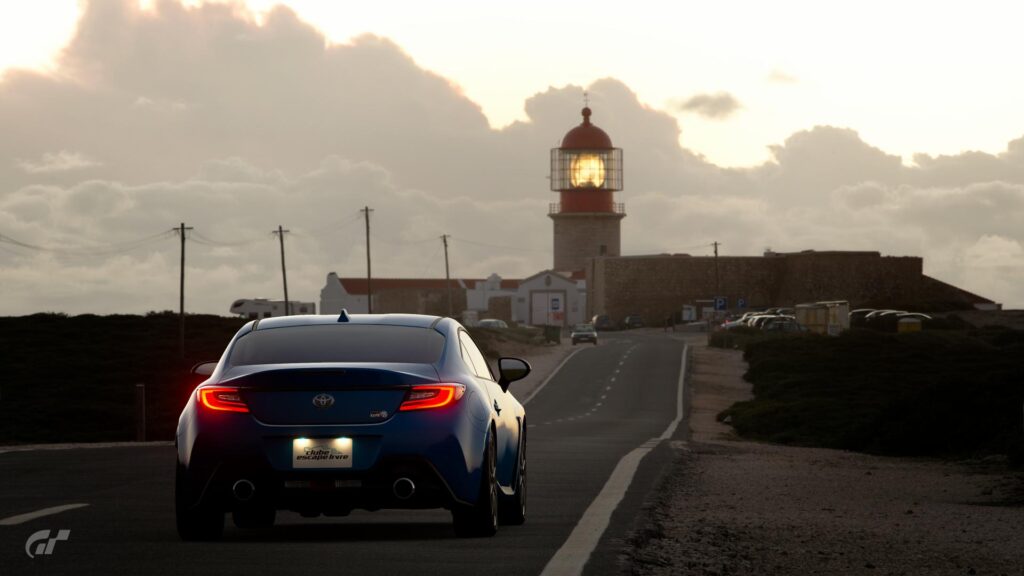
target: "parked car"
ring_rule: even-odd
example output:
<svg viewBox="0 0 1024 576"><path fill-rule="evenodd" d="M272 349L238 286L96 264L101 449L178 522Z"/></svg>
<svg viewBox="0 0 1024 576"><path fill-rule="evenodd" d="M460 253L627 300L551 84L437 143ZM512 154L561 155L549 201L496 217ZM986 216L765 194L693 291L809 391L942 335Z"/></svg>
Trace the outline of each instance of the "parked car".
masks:
<svg viewBox="0 0 1024 576"><path fill-rule="evenodd" d="M807 328L799 324L794 317L784 316L781 315L776 317L768 319L761 325L761 329L766 332L806 332Z"/></svg>
<svg viewBox="0 0 1024 576"><path fill-rule="evenodd" d="M509 327L505 321L498 319L482 319L477 322L477 328L503 329L507 329Z"/></svg>
<svg viewBox="0 0 1024 576"><path fill-rule="evenodd" d="M629 329L637 328L641 328L645 326L644 321L641 316L637 315L627 315L623 323L624 328Z"/></svg>
<svg viewBox="0 0 1024 576"><path fill-rule="evenodd" d="M509 384L530 374L530 364L516 358L500 358L496 376L464 328L452 318L401 314L339 315L273 317L249 322L232 338L219 362L198 365L193 372L208 376L191 395L179 419L176 440L177 463L174 500L178 533L184 540L215 540L222 536L225 513L231 513L238 527L267 527L274 523L277 510L293 510L305 516L346 515L352 510L445 508L451 511L456 533L461 536L491 536L499 523L522 524L526 516L526 412L509 390Z"/></svg>
<svg viewBox="0 0 1024 576"><path fill-rule="evenodd" d="M573 346L580 342L590 342L596 346L598 342L598 334L593 324L577 324L573 326L570 336Z"/></svg>
<svg viewBox="0 0 1024 576"><path fill-rule="evenodd" d="M614 330L615 327L609 316L602 314L593 316L590 323L599 331L607 331Z"/></svg>

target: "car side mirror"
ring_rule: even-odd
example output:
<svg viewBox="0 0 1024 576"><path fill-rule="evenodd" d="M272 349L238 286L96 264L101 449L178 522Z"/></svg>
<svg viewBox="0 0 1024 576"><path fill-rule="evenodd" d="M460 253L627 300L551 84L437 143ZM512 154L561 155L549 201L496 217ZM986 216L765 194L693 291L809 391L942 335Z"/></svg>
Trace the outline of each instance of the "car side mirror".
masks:
<svg viewBox="0 0 1024 576"><path fill-rule="evenodd" d="M193 375L200 376L210 376L215 370L219 362L202 362L193 366L190 371Z"/></svg>
<svg viewBox="0 0 1024 576"><path fill-rule="evenodd" d="M503 391L507 391L511 382L525 378L531 371L529 363L522 359L507 357L499 358L498 364L499 370L499 379L498 383Z"/></svg>

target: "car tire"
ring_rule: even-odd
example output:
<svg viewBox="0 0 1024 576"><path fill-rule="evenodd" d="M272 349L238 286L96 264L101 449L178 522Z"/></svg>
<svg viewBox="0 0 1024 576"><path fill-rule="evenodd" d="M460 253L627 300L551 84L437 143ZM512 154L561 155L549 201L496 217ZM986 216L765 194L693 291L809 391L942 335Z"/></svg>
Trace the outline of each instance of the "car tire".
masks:
<svg viewBox="0 0 1024 576"><path fill-rule="evenodd" d="M457 505L452 511L454 529L457 536L462 537L487 537L492 536L497 532L498 518L498 487L496 479L496 446L493 432L489 431L483 460L480 487L478 494L477 501L474 505Z"/></svg>
<svg viewBox="0 0 1024 576"><path fill-rule="evenodd" d="M260 507L235 510L232 514L233 523L240 529L254 529L269 528L274 525L276 518L276 509L269 507Z"/></svg>
<svg viewBox="0 0 1024 576"><path fill-rule="evenodd" d="M184 466L178 463L176 472L175 491L175 507L177 531L181 539L187 541L213 541L218 540L223 536L224 520L224 513L200 502L192 506L195 500L189 487Z"/></svg>
<svg viewBox="0 0 1024 576"><path fill-rule="evenodd" d="M526 432L527 428L524 422L522 426L520 447L518 458L518 465L516 486L513 496L503 503L500 509L500 522L505 525L522 525L526 522L527 486L527 455Z"/></svg>

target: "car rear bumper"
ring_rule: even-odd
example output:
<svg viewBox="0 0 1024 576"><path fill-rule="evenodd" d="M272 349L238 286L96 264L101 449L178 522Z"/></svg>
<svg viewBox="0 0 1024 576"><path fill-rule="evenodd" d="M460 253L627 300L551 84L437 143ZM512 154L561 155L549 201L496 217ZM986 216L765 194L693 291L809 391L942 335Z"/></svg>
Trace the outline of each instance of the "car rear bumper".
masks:
<svg viewBox="0 0 1024 576"><path fill-rule="evenodd" d="M248 414L206 414L201 410L192 413L197 417L179 426L178 455L192 503L228 510L261 505L307 513L346 514L350 509L411 508L449 508L458 503L472 503L477 498L483 449L485 424L475 420L467 410L398 413L386 422L370 425L334 426L271 426L258 422ZM352 462L349 468L297 468L293 466L293 441L298 438L343 438L352 439ZM251 498L241 500L232 489L243 480L251 483L255 489ZM407 478L414 485L414 493L406 497L396 494L395 482Z"/></svg>

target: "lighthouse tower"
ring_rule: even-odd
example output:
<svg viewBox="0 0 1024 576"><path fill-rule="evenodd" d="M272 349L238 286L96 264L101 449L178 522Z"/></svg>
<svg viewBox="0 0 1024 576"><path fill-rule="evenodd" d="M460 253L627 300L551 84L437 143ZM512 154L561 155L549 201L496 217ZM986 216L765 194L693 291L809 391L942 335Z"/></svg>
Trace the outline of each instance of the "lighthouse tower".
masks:
<svg viewBox="0 0 1024 576"><path fill-rule="evenodd" d="M587 258L620 255L620 224L625 215L624 204L614 202L614 193L623 188L622 149L614 148L608 134L590 122L592 110L587 106L582 109L583 122L569 131L564 137L560 147L551 150L551 190L560 193L560 202L550 204L549 214L554 226L554 269L561 271L584 270Z"/></svg>

